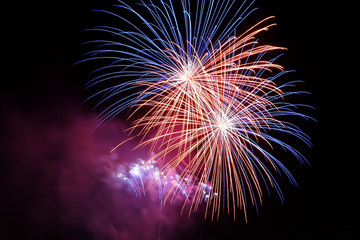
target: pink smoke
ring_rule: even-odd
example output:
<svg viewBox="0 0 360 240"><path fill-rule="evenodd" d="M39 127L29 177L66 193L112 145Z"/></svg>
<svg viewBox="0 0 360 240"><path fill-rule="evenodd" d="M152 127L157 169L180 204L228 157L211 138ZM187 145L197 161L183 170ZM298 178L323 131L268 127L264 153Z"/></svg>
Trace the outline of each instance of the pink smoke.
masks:
<svg viewBox="0 0 360 240"><path fill-rule="evenodd" d="M25 113L13 108L7 108L4 118L7 129L4 155L8 158L7 173L4 177L10 194L3 200L8 208L5 214L8 218L5 224L9 226L20 226L22 234L9 227L4 237L15 236L30 239L118 239L175 239L180 236L184 228L190 228L192 220L186 214L180 215L181 205L176 203L167 206L162 211L159 207L159 197L157 192L148 191L144 198L137 198L132 190L127 186L119 183L116 177L116 170L118 166L128 166L139 159L146 159L149 155L147 149L131 151L137 140L130 141L119 148L112 155L109 150L128 137L123 131L127 126L115 120L90 134L95 116L83 112L79 106L68 103L58 107L52 107L46 111L41 110Z"/></svg>

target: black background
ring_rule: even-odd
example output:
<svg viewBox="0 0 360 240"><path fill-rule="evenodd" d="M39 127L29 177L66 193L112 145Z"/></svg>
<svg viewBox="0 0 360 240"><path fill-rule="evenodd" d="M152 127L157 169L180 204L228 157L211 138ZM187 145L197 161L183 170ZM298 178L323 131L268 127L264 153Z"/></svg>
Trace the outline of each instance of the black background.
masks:
<svg viewBox="0 0 360 240"><path fill-rule="evenodd" d="M260 208L259 217L254 210L249 210L249 221L246 225L241 219L234 221L224 214L219 221L199 221L190 232L178 232L179 239L354 239L359 234L358 215L358 165L359 155L355 154L358 140L356 134L352 133L358 121L355 109L350 105L356 97L350 93L351 88L357 88L353 75L356 71L348 65L351 61L352 49L348 43L357 38L347 29L352 22L346 20L346 12L351 6L342 8L338 5L329 6L329 2L315 1L259 1L253 5L261 9L252 15L258 14L263 17L275 14L278 25L267 34L268 40L276 45L288 48L282 63L288 69L297 69L295 77L305 81L301 88L312 93L304 98L305 103L312 105L317 110L307 112L318 122L301 122L303 130L312 138L313 148L300 148L309 161L311 166L296 164L290 167L299 183L299 187L293 187L285 184L285 205L281 204L276 197L264 198L264 206ZM94 9L110 9L114 1L79 1L30 1L22 2L14 1L11 6L5 6L3 14L9 13L3 23L3 53L4 71L2 75L1 98L2 114L6 115L14 107L26 115L34 111L50 112L54 108L61 107L63 101L72 101L80 104L87 95L83 86L91 77L86 65L74 65L84 51L82 44L90 38L83 30L96 25L101 16L90 11ZM2 181L5 191L1 194L2 202L1 218L2 224L0 230L5 234L3 239L32 239L31 226L37 223L25 222L21 219L32 219L27 214L26 208L21 211L14 211L22 203L14 201L23 189L17 189L16 193L6 191L13 185L6 173L9 167L22 167L10 165L11 159L5 150L11 139L6 130L6 122L1 125L2 144L4 155ZM35 228L39 231L49 232L47 239L70 239L78 230L67 229L65 235L60 227L55 226L52 230ZM90 105L82 105L82 111L92 111ZM25 229L28 235L19 237L16 233ZM45 121L56 121L56 117L50 115ZM9 217L17 220L9 222ZM90 235L83 239L92 239Z"/></svg>

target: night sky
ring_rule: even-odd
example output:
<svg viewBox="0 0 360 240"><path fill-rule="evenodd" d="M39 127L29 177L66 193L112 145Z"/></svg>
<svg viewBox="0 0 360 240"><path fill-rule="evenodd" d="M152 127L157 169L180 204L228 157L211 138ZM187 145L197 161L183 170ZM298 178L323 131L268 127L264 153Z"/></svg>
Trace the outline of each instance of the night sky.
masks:
<svg viewBox="0 0 360 240"><path fill-rule="evenodd" d="M257 1L254 6L260 8L248 18L254 22L273 14L278 25L266 33L261 39L274 45L288 48L280 62L287 69L296 69L296 73L288 76L291 80L300 79L306 81L298 88L312 93L295 99L316 108L304 111L318 121L294 120L312 138L313 148L308 148L298 141L293 143L308 159L310 166L297 163L289 154L279 153L278 158L291 158L286 165L299 183L299 187L291 186L286 179L279 179L286 200L282 205L275 193L264 197L264 203L257 216L255 208L249 207L247 225L239 212L236 222L224 212L217 221L203 220L201 213L196 213L189 219L184 215L180 217L175 205L163 214L152 206L153 201L132 201L129 193L118 191L105 181L108 167L103 157L114 145L127 137L122 131L130 125L123 114L108 125L99 128L91 135L92 123L98 113L91 103L81 104L90 93L84 90L84 84L91 79L90 72L96 68L96 63L74 65L88 48L81 44L94 38L94 34L82 31L104 22L111 25L107 18L90 10L99 9L115 10L110 6L117 1L108 0L104 1L60 1L14 2L3 10L12 14L3 23L4 38L5 42L2 46L5 65L1 83L0 105L1 151L0 239L58 239L231 239L295 239L353 239L359 235L358 212L358 164L359 156L354 154L358 139L350 133L358 121L348 104L354 96L346 91L355 81L346 67L349 51L342 36L346 25L335 12L341 12L339 6L331 6L313 1ZM129 162L134 153L125 151L120 154L123 161ZM146 157L146 150L136 153L141 157Z"/></svg>

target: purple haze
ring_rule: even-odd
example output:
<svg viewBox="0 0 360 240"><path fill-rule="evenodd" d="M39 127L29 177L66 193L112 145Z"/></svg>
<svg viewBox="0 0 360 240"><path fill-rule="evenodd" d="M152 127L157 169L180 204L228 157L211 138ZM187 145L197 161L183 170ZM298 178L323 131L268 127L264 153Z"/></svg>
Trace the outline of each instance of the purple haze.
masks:
<svg viewBox="0 0 360 240"><path fill-rule="evenodd" d="M80 105L65 103L59 107L51 107L45 111L40 109L29 112L17 110L13 107L5 107L6 114L2 119L7 127L6 133L7 139L3 139L4 155L8 160L4 167L3 182L6 190L9 194L2 199L7 209L4 214L5 218L5 240L12 237L20 239L24 237L28 239L126 239L173 239L180 238L185 228L189 229L193 220L187 218L187 214L180 215L181 205L176 203L168 205L162 211L159 207L159 196L157 191L149 191L140 200L126 184L119 184L115 171L119 166L126 167L135 162L140 158L144 159L148 157L146 149L131 151L132 147L136 144L136 139L117 149L115 154L110 154L111 149L128 136L122 131L127 127L120 122L115 120L90 134L95 116L82 112Z"/></svg>

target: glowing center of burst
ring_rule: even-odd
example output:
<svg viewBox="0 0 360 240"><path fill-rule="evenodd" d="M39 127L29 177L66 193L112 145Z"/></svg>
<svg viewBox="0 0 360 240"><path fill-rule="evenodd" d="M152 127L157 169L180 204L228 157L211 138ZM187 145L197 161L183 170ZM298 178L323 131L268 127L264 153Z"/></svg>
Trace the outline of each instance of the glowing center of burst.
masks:
<svg viewBox="0 0 360 240"><path fill-rule="evenodd" d="M185 70L184 72L179 75L179 80L183 88L183 91L187 94L195 94L196 90L197 92L197 87L196 83L193 78L193 72L190 70Z"/></svg>
<svg viewBox="0 0 360 240"><path fill-rule="evenodd" d="M217 124L217 125L219 129L219 130L223 132L223 131L227 131L230 127L230 124L229 123L223 122L222 121Z"/></svg>
<svg viewBox="0 0 360 240"><path fill-rule="evenodd" d="M191 75L187 72L185 73L181 75L180 74L180 78L182 82L189 82L191 79Z"/></svg>
<svg viewBox="0 0 360 240"><path fill-rule="evenodd" d="M184 75L181 75L180 77L181 81L185 82L189 81L189 80L188 76Z"/></svg>
<svg viewBox="0 0 360 240"><path fill-rule="evenodd" d="M218 128L221 130L226 130L228 128L227 124L221 121L221 122L218 123Z"/></svg>
<svg viewBox="0 0 360 240"><path fill-rule="evenodd" d="M185 82L189 82L191 81L194 74L193 64L189 63L188 64L184 66L181 72L179 72L179 75L180 81Z"/></svg>
<svg viewBox="0 0 360 240"><path fill-rule="evenodd" d="M221 118L217 120L216 125L220 132L222 133L226 133L226 131L230 130L232 128L232 124L231 122L226 116L222 116Z"/></svg>

